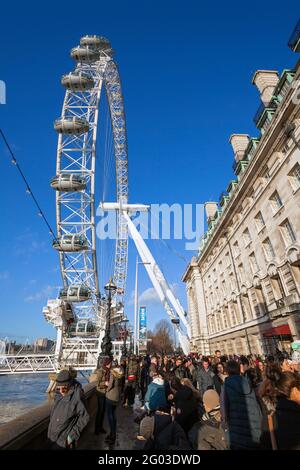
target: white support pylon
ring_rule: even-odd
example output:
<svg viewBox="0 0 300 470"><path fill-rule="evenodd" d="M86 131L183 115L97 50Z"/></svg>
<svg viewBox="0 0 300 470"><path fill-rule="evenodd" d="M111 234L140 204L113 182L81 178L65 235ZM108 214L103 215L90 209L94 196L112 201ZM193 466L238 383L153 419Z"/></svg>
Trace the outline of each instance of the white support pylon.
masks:
<svg viewBox="0 0 300 470"><path fill-rule="evenodd" d="M184 354L188 354L190 346L189 340L190 334L190 328L184 313L184 310L179 302L175 297L171 289L158 266L153 257L150 251L130 218L127 211L123 210L123 216L127 222L129 231L135 244L141 258L145 266L145 268L151 280L157 294L168 314L171 319L174 319L178 316L187 330L187 334L184 333L179 324L176 325L180 344L183 350ZM171 306L172 305L175 310L176 314L174 312Z"/></svg>

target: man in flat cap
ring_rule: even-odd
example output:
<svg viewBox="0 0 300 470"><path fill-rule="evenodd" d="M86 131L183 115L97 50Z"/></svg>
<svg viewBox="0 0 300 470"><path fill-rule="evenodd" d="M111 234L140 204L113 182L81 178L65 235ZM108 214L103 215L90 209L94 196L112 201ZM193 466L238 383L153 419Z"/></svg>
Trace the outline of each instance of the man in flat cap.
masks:
<svg viewBox="0 0 300 470"><path fill-rule="evenodd" d="M51 412L50 421L48 429L48 441L50 449L70 449L75 448L76 441L78 440L82 431L89 421L89 416L83 402L81 388L76 385L76 381L73 380L71 373L67 370L63 370L58 373L56 381L56 393L53 407Z"/></svg>

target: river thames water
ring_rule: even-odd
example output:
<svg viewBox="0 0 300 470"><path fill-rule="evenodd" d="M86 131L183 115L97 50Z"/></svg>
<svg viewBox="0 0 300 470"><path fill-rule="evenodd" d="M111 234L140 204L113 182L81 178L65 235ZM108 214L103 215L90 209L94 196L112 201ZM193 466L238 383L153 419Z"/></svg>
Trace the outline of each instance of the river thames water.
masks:
<svg viewBox="0 0 300 470"><path fill-rule="evenodd" d="M47 395L46 390L49 383L48 374L26 374L24 375L12 375L0 376L0 426L5 423L26 412L32 408L41 404L47 400ZM84 384L87 381L82 377L78 377L77 380Z"/></svg>

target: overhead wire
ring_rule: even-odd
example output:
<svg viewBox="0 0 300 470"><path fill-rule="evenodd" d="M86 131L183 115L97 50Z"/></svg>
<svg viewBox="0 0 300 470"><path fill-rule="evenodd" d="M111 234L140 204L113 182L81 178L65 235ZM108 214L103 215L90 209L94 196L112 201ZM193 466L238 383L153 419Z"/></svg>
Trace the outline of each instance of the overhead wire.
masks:
<svg viewBox="0 0 300 470"><path fill-rule="evenodd" d="M38 210L38 215L42 218L48 229L50 235L54 238L51 240L55 241L58 239L55 235L50 223L47 218L38 201L29 183L27 178L24 173L4 133L0 127L0 133L5 145L9 152L12 158L11 162L17 169L26 187L26 191L31 197L34 203ZM66 258L77 275L81 279L80 273L78 272L69 256L65 253Z"/></svg>

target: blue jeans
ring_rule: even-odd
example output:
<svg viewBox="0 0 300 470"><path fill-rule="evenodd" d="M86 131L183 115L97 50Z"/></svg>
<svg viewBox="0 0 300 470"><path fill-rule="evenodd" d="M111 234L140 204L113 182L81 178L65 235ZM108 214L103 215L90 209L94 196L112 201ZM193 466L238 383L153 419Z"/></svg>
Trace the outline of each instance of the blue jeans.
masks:
<svg viewBox="0 0 300 470"><path fill-rule="evenodd" d="M117 404L107 399L106 400L106 407L108 422L109 422L110 430L111 434L114 435L116 434L116 424L117 426L116 417L116 410Z"/></svg>
<svg viewBox="0 0 300 470"><path fill-rule="evenodd" d="M105 410L106 399L105 394L97 392L97 400L98 404L97 409L97 413L95 421L95 431L96 433L103 429L103 422L104 418Z"/></svg>

